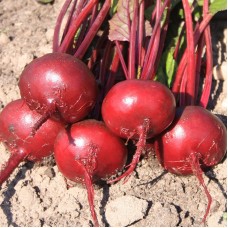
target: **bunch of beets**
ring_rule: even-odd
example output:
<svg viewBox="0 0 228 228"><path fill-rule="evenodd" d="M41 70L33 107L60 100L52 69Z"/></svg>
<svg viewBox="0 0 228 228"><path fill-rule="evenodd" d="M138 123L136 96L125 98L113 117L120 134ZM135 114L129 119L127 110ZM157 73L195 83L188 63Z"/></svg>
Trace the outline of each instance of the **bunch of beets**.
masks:
<svg viewBox="0 0 228 228"><path fill-rule="evenodd" d="M65 0L56 22L53 39L53 52L34 60L26 66L20 77L19 84L21 98L6 105L0 115L0 139L11 153L9 160L0 168L0 185L7 180L19 163L25 160L36 162L41 160L54 152L55 161L62 174L71 181L83 183L86 187L94 226L99 226L94 206L94 198L93 183L99 180L104 180L110 184L123 178L125 183L134 170L145 151L149 140L153 140L152 146L161 165L170 172L179 175L195 174L204 189L208 199L208 205L203 218L204 223L209 212L212 199L203 180L203 169L219 164L226 152L226 128L217 117L206 109L210 97L213 64L211 39L209 23L215 13L219 10L207 0L201 1L202 5L195 1L190 4L187 0L178 1L164 0L122 0L116 1L106 0L102 1L94 0ZM182 10L179 20L177 35L170 43L170 28L176 14ZM134 155L130 163L126 165L128 150L127 144L130 140L135 146ZM165 72L164 66L169 62L170 75ZM196 9L200 15L196 17ZM121 171L122 175L116 176Z"/></svg>

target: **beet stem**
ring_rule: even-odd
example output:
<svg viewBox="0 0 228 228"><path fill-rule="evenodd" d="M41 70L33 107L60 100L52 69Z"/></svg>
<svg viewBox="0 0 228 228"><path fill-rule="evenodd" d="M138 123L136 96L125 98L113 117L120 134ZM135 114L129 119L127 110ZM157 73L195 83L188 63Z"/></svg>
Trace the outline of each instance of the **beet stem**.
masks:
<svg viewBox="0 0 228 228"><path fill-rule="evenodd" d="M108 183L110 184L118 181L124 178L124 183L123 181L124 185L128 180L130 176L134 170L139 161L141 155L145 149L146 143L147 134L149 129L149 122L151 122L147 119L145 119L143 124L142 127L140 127L138 131L139 131L139 139L136 145L137 148L132 160L132 162L127 166L128 168L122 175L112 180L109 180Z"/></svg>
<svg viewBox="0 0 228 228"><path fill-rule="evenodd" d="M152 34L150 38L147 50L144 60L143 67L140 79L149 79L153 70L156 59L158 53L160 38L161 27L160 26L162 16L164 12L165 8L169 2L169 0L165 0L161 8L159 0L158 2L157 0L155 11L153 12L156 12L156 21L153 29Z"/></svg>
<svg viewBox="0 0 228 228"><path fill-rule="evenodd" d="M88 2L88 3L82 10L78 16L79 17L74 18L74 20L69 28L67 33L63 41L58 50L60 52L65 52L68 50L69 46L74 38L76 32L79 28L83 21L87 18L94 6L97 2L99 0L92 0Z"/></svg>
<svg viewBox="0 0 228 228"><path fill-rule="evenodd" d="M109 70L107 82L106 82L104 94L106 95L111 88L114 84L115 82L116 76L119 66L120 61L119 56L116 50L116 47L115 49L114 56Z"/></svg>
<svg viewBox="0 0 228 228"><path fill-rule="evenodd" d="M130 36L129 54L129 63L128 67L129 73L129 78L132 79L136 78L135 69L136 51L137 53L136 47L137 49L136 44L137 31L138 25L138 12L139 6L138 1L134 1L133 8L133 17L131 25Z"/></svg>
<svg viewBox="0 0 228 228"><path fill-rule="evenodd" d="M108 40L106 46L105 45L103 56L101 61L100 66L99 78L102 85L103 87L105 84L106 80L107 70L109 62L110 59L109 59L112 47L112 42Z"/></svg>
<svg viewBox="0 0 228 228"><path fill-rule="evenodd" d="M31 137L35 136L36 133L39 129L50 117L55 111L54 109L53 111L49 111L43 114L39 120L35 123L30 134L30 136L33 136Z"/></svg>
<svg viewBox="0 0 228 228"><path fill-rule="evenodd" d="M156 27L156 32L154 35L153 43L150 52L149 59L148 59L146 71L143 68L142 76L145 71L146 75L145 78L148 79L152 79L153 77L152 73L154 70L154 66L157 56L159 49L160 43L161 31L161 27L160 23L161 18L160 18L163 13L165 8L161 9L161 3L162 2L158 1L156 3L156 21L155 25ZM158 26L156 26L157 25L158 23Z"/></svg>
<svg viewBox="0 0 228 228"><path fill-rule="evenodd" d="M107 27L106 27L103 32L102 34L99 38L93 50L92 51L91 58L90 56L87 66L91 71L94 66L98 62L97 58L98 60L98 54L100 49L102 49L103 44L107 42L107 39L108 31Z"/></svg>
<svg viewBox="0 0 228 228"><path fill-rule="evenodd" d="M65 15L67 10L69 6L72 1L73 0L66 0L61 10L60 11L60 12L57 19L54 31L53 42L53 52L56 52L58 50L59 46L59 34L61 26L64 16Z"/></svg>
<svg viewBox="0 0 228 228"><path fill-rule="evenodd" d="M84 183L86 187L88 196L88 200L90 208L92 219L93 217L94 226L99 227L99 223L97 217L94 207L94 190L90 174L89 174L87 169L86 169L85 165L81 164L83 163L77 160L78 164L80 164L82 169L83 169L84 173Z"/></svg>
<svg viewBox="0 0 228 228"><path fill-rule="evenodd" d="M200 79L201 68L202 62L202 55L204 48L205 44L205 40L204 36L201 36L198 43L196 58L196 85L195 96L197 97L199 93Z"/></svg>
<svg viewBox="0 0 228 228"><path fill-rule="evenodd" d="M187 63L187 54L186 49L183 55L177 69L174 80L172 87L172 91L176 97L177 95L180 87L183 74L183 72ZM209 14L206 14L199 26L195 28L194 35L194 41L195 45L198 43L198 39L199 41L201 35L204 30L208 25L210 21L211 20L213 15Z"/></svg>
<svg viewBox="0 0 228 228"><path fill-rule="evenodd" d="M153 80L155 78L156 74L160 61L163 51L166 38L166 36L168 29L169 24L170 12L171 11L170 6L171 2L169 0L167 3L167 13L165 21L162 27L160 37L160 41L158 49L157 54L154 65L153 70L151 74L150 79Z"/></svg>
<svg viewBox="0 0 228 228"><path fill-rule="evenodd" d="M117 50L120 60L122 66L126 79L130 79L129 78L127 67L122 53L121 47L119 41L115 41L115 43Z"/></svg>
<svg viewBox="0 0 228 228"><path fill-rule="evenodd" d="M206 211L202 221L202 223L205 223L207 217L209 213L211 204L212 202L212 198L208 190L207 186L206 186L203 178L203 174L202 170L200 166L199 158L196 153L191 153L190 156L190 161L192 168L193 173L198 179L200 184L203 188L207 197L208 201L208 203Z"/></svg>
<svg viewBox="0 0 228 228"><path fill-rule="evenodd" d="M2 165L0 172L0 186L7 180L12 173L18 166L28 155L28 153L26 151L22 150L16 150L12 152L11 151L11 155L9 159L6 163Z"/></svg>
<svg viewBox="0 0 228 228"><path fill-rule="evenodd" d="M184 105L194 105L195 103L195 87L196 81L195 62L195 48L194 37L193 24L191 10L188 0L182 0L184 10L186 27L187 45L187 53L188 61L187 65L188 79L188 83L187 81L185 82L189 85L187 86L186 87L186 91L189 96L184 99L188 102Z"/></svg>
<svg viewBox="0 0 228 228"><path fill-rule="evenodd" d="M181 44L181 41L184 34L185 24L184 22L182 25L181 23L181 30L179 35L178 40L176 44L176 45L174 52L173 57L177 62L178 54Z"/></svg>
<svg viewBox="0 0 228 228"><path fill-rule="evenodd" d="M91 26L85 38L74 55L76 57L82 59L86 52L93 39L97 33L107 14L110 8L111 2L110 0L106 0L98 15Z"/></svg>
<svg viewBox="0 0 228 228"><path fill-rule="evenodd" d="M204 32L205 39L206 45L206 74L205 83L201 97L200 101L200 105L205 108L207 107L210 95L211 88L212 84L213 64L212 45L211 39L210 26L207 26ZM208 8L209 4L208 0L205 0L204 3L203 9L204 13L204 17L208 12Z"/></svg>
<svg viewBox="0 0 228 228"><path fill-rule="evenodd" d="M186 91L187 79L188 74L187 73L187 67L185 67L185 69L183 73L181 84L180 88L179 97L180 101L179 99L179 106L185 106L185 105L187 101Z"/></svg>
<svg viewBox="0 0 228 228"><path fill-rule="evenodd" d="M142 1L139 7L139 23L138 27L139 25L138 38L138 48L137 46L138 53L138 57L137 62L138 66L142 67L142 52L143 44L143 40L145 36L144 31L144 17L145 3L146 2Z"/></svg>

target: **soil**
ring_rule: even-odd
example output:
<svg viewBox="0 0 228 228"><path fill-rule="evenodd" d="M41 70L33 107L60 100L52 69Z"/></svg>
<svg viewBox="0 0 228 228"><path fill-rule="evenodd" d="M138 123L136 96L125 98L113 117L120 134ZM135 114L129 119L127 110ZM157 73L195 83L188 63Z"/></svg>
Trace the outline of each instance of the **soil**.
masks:
<svg viewBox="0 0 228 228"><path fill-rule="evenodd" d="M96 185L95 190L95 203L99 221L102 226L169 227L181 226L188 227L206 226L221 227L227 227L226 201L227 197L227 162L226 158L217 166L205 173L204 179L213 199L210 213L205 224L200 224L207 204L207 199L195 176L178 176L165 172L152 155L147 159L143 159L126 184L117 183L110 186L106 184ZM52 157L51 157L38 164L34 164L27 162L23 162L10 177L10 179L0 187L0 226L13 226L34 227L53 226L92 226L91 219L85 188L78 184L68 189L63 177L58 170ZM57 0L52 4L41 4L34 0L0 0L0 111L7 103L20 97L17 85L19 76L25 65L35 58L52 51L52 38L56 19L63 1ZM214 73L213 88L208 109L219 116L226 125L227 115L227 77L226 73L227 61L226 45L227 41L227 22L226 13L217 16L211 23L214 58ZM8 159L9 155L4 146L0 145L1 156L0 165Z"/></svg>

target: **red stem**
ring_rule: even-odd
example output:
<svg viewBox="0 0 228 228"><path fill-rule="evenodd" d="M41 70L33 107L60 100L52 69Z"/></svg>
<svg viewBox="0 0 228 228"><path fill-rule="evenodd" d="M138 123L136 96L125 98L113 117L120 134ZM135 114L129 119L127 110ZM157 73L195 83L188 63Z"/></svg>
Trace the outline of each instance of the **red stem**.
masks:
<svg viewBox="0 0 228 228"><path fill-rule="evenodd" d="M200 166L199 157L196 153L191 153L189 157L190 159L190 163L192 167L193 174L197 177L200 184L203 188L207 197L208 201L208 204L203 218L202 223L205 223L207 217L209 213L212 201L212 198L208 190L207 186L206 186L203 178L203 174L202 170Z"/></svg>
<svg viewBox="0 0 228 228"><path fill-rule="evenodd" d="M67 10L68 9L70 4L71 4L72 0L66 0L62 8L61 9L57 19L54 31L53 42L53 52L56 52L58 50L59 46L59 35L62 22Z"/></svg>
<svg viewBox="0 0 228 228"><path fill-rule="evenodd" d="M70 25L72 22L73 21L78 17L87 1L85 0L79 0L79 2L78 2L74 13L73 14L72 20L70 21Z"/></svg>
<svg viewBox="0 0 228 228"><path fill-rule="evenodd" d="M167 9L168 7L167 12L166 19L163 26L162 26L160 38L160 41L158 49L157 57L156 57L152 73L151 74L150 80L151 79L153 80L155 78L157 70L159 65L160 59L162 55L163 50L165 41L168 28L169 23L170 9L170 1L168 1L167 4Z"/></svg>
<svg viewBox="0 0 228 228"><path fill-rule="evenodd" d="M88 21L84 21L80 27L80 33L76 40L73 40L73 44L71 48L72 50L72 55L75 54L76 51L79 47L80 49L80 46L85 38L86 30L87 32Z"/></svg>
<svg viewBox="0 0 228 228"><path fill-rule="evenodd" d="M177 61L178 54L180 47L181 42L184 32L185 24L184 22L181 26L181 28L180 35L179 35L177 43L174 51L173 58Z"/></svg>
<svg viewBox="0 0 228 228"><path fill-rule="evenodd" d="M130 36L129 43L130 41L129 48L129 54L128 59L129 59L128 63L128 67L129 73L128 71L129 79L133 79L136 78L135 69L135 60L137 51L136 48L136 41L137 35L136 37L138 25L138 11L139 7L138 0L135 0L134 2L133 11L133 15L130 32Z"/></svg>
<svg viewBox="0 0 228 228"><path fill-rule="evenodd" d="M70 26L68 31L58 51L61 52L66 52L68 49L74 38L76 32L79 28L83 21L86 19L93 8L96 3L97 5L98 0L90 0L87 5L83 8L79 15L75 18L74 17L74 21L72 21L71 26Z"/></svg>
<svg viewBox="0 0 228 228"><path fill-rule="evenodd" d="M150 77L152 70L153 72L154 63L156 58L159 45L160 35L160 28L161 30L160 24L163 13L169 1L170 0L166 0L160 10L160 1L157 1L156 8L156 21L149 43L144 61L141 77L139 78L144 79L146 79Z"/></svg>
<svg viewBox="0 0 228 228"><path fill-rule="evenodd" d="M194 105L195 103L195 86L196 82L195 61L195 46L194 39L193 24L191 10L188 0L182 0L184 10L186 27L187 45L187 59L188 57L187 69L188 79L186 88L186 92L187 96L186 101L187 101L185 105Z"/></svg>
<svg viewBox="0 0 228 228"><path fill-rule="evenodd" d="M88 28L90 29L90 28L94 22L97 16L98 10L98 5L95 5L93 8L92 12L91 17Z"/></svg>
<svg viewBox="0 0 228 228"><path fill-rule="evenodd" d="M63 40L73 20L75 13L75 11L79 10L78 9L77 0L74 0L74 1L70 10L66 24L62 35L61 42L60 42L61 44ZM76 6L77 4L77 8Z"/></svg>
<svg viewBox="0 0 228 228"><path fill-rule="evenodd" d="M144 1L142 1L139 8L139 22L138 24L139 28L138 35L138 48L137 46L138 54L138 61L137 59L138 66L142 67L142 51L144 35L144 15L145 5Z"/></svg>
<svg viewBox="0 0 228 228"><path fill-rule="evenodd" d="M30 136L35 136L36 133L43 124L57 111L54 109L50 109L50 110L44 113L41 117L34 125L32 128L32 130L30 134Z"/></svg>
<svg viewBox="0 0 228 228"><path fill-rule="evenodd" d="M99 38L95 46L89 59L88 64L87 64L90 70L94 67L94 65L97 61L99 50L102 48L103 44L107 42L108 29L107 28L105 29L104 30L102 34Z"/></svg>
<svg viewBox="0 0 228 228"><path fill-rule="evenodd" d="M181 26L181 28L180 35L179 35L177 43L175 49L174 54L173 56L176 61L177 61L178 52L180 47L181 41L183 35L185 30L184 31L185 27L185 24L187 23L183 23ZM194 4L196 3L194 0L191 6L192 7L191 11L193 14L194 8Z"/></svg>
<svg viewBox="0 0 228 228"><path fill-rule="evenodd" d="M185 106L186 102L187 102L186 89L188 75L187 72L187 67L185 67L185 70L184 70L182 78L181 83L179 94L180 99L179 102L179 106Z"/></svg>
<svg viewBox="0 0 228 228"><path fill-rule="evenodd" d="M96 18L90 28L85 38L79 47L74 56L78 58L82 59L92 41L95 36L96 35L98 30L103 22L110 8L111 2L111 0L106 0L104 4Z"/></svg>
<svg viewBox="0 0 228 228"><path fill-rule="evenodd" d="M129 78L127 67L123 56L122 52L121 48L122 49L120 44L119 41L115 41L116 48L119 56L122 67L125 75L126 79L130 79Z"/></svg>
<svg viewBox="0 0 228 228"><path fill-rule="evenodd" d="M77 160L78 163L81 167L84 172L84 183L86 187L87 191L89 205L91 214L93 221L95 227L99 227L99 223L97 217L94 206L94 190L91 176L86 168L83 164L83 163Z"/></svg>
<svg viewBox="0 0 228 228"><path fill-rule="evenodd" d="M22 150L16 150L11 152L11 155L8 161L3 165L2 166L0 172L0 186L7 180L12 173L18 166L28 155L28 154L25 150L21 149Z"/></svg>
<svg viewBox="0 0 228 228"><path fill-rule="evenodd" d="M105 90L104 95L106 95L113 85L114 85L116 77L116 74L118 70L120 61L119 56L117 52L118 51L115 51L111 66L110 66L108 78L107 82L105 86Z"/></svg>
<svg viewBox="0 0 228 228"><path fill-rule="evenodd" d="M162 13L160 13L161 3L160 1L157 1L156 8L156 24L158 24L157 30L155 35L152 47L150 51L150 54L146 69L142 74L145 72L146 75L145 76L146 79L152 79L152 72L155 71L154 68L155 63L157 56L159 48L160 41L161 29L160 23L159 12L162 16L163 12L165 11L162 11Z"/></svg>
<svg viewBox="0 0 228 228"><path fill-rule="evenodd" d="M205 108L207 107L210 95L211 88L212 84L213 64L212 46L211 37L210 28L211 27L207 26L204 32L206 47L206 75L205 82L203 90L200 101L200 105L204 107ZM209 3L208 0L205 0L204 3L203 9L204 13L204 16L206 16L208 12Z"/></svg>
<svg viewBox="0 0 228 228"><path fill-rule="evenodd" d="M106 78L107 71L108 67L108 64L110 59L109 59L112 46L112 42L108 40L106 45L104 51L101 61L100 67L100 71L99 78L102 85L103 86L104 86Z"/></svg>
<svg viewBox="0 0 228 228"><path fill-rule="evenodd" d="M197 97L199 93L200 77L201 72L202 56L203 50L205 45L205 41L204 36L201 36L198 43L196 58L196 82L195 97Z"/></svg>
<svg viewBox="0 0 228 228"><path fill-rule="evenodd" d="M137 147L136 151L133 157L132 162L128 165L128 169L120 176L114 179L108 181L110 184L118 181L124 178L124 182L125 184L134 170L139 161L141 155L145 150L147 133L148 133L150 121L147 119L145 119L144 122L140 128L138 129L139 139L136 145Z"/></svg>
<svg viewBox="0 0 228 228"><path fill-rule="evenodd" d="M172 88L172 91L177 97L181 83L183 72L187 63L187 52L185 49L185 51L178 66ZM208 14L206 14L199 26L195 28L194 37L194 41L195 45L197 44L200 37L202 33L206 27L209 23L213 16L214 15Z"/></svg>

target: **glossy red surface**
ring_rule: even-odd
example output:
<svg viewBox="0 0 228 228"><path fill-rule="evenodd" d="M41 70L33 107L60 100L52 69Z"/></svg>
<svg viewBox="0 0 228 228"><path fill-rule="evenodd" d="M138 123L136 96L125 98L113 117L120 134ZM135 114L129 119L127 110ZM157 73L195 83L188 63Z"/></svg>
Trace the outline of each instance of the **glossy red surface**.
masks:
<svg viewBox="0 0 228 228"><path fill-rule="evenodd" d="M41 127L37 130L34 136L31 136L31 133L35 124L42 116L35 111L30 110L25 101L21 99L19 99L9 103L3 110L0 115L0 141L4 143L9 150L13 153L17 153L19 151L26 151L28 155L27 159L33 161L40 160L46 156L48 156L53 152L55 139L60 130L64 129L64 125L61 123L50 119L43 123Z"/></svg>
<svg viewBox="0 0 228 228"><path fill-rule="evenodd" d="M158 82L146 80L138 80L135 79L131 80L127 80L120 82L113 87L109 92L105 98L102 105L102 115L105 123L113 132L121 137L126 138L133 138L138 139L140 134L140 130L145 121L149 121L149 131L147 134L147 138L150 138L158 134L170 125L175 115L175 100L173 95L169 89L165 86Z"/></svg>
<svg viewBox="0 0 228 228"><path fill-rule="evenodd" d="M72 125L70 130L65 130L60 133L56 139L54 153L57 165L59 169L63 174L67 178L73 181L78 182L82 182L84 179L84 171L81 165L82 163L86 168L86 169L93 179L105 179L116 173L117 171L122 169L125 164L127 156L127 150L124 144L121 139L116 136L101 122L94 120L86 120L79 122Z"/></svg>
<svg viewBox="0 0 228 228"><path fill-rule="evenodd" d="M194 152L200 160L200 163L204 166L212 166L219 163L225 155L227 147L227 133L224 125L219 118L207 110L199 106L185 106L187 107L177 109L175 120L172 124L161 136L157 137L155 144L156 153L158 158L165 169L172 173L185 175L189 174L193 174L191 163L190 154Z"/></svg>
<svg viewBox="0 0 228 228"><path fill-rule="evenodd" d="M72 123L83 119L91 110L95 103L98 90L94 76L83 62L70 55L62 53L50 53L34 60L28 65L25 68L20 77L19 85L21 96L26 101L30 108L36 110L41 114L43 114L49 111L56 110L66 122Z"/></svg>

